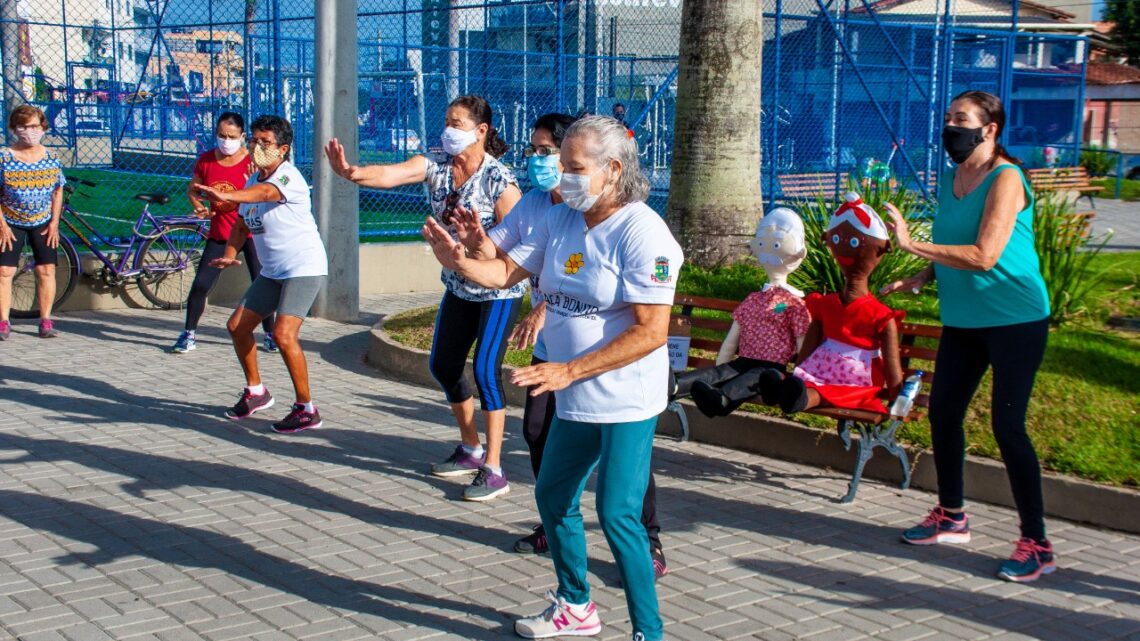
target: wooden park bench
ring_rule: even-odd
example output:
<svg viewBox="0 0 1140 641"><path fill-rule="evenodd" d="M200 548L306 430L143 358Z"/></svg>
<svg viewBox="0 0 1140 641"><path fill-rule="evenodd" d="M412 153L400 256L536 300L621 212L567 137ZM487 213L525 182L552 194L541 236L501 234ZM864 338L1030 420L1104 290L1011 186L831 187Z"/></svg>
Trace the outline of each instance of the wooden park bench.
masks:
<svg viewBox="0 0 1140 641"><path fill-rule="evenodd" d="M821 197L828 200L832 199L849 188L848 183L849 173L843 172L837 175L833 172L820 173L788 174L778 176L781 194L779 199L785 203L800 200L810 200ZM932 171L928 179L925 171L919 171L917 179L926 181L928 190L932 193L936 189L938 181L938 174ZM899 178L891 178L890 183L893 188Z"/></svg>
<svg viewBox="0 0 1140 641"><path fill-rule="evenodd" d="M844 172L837 175L834 171L824 173L786 174L777 177L780 187L782 201L809 200L818 197L829 199L846 190L848 173Z"/></svg>
<svg viewBox="0 0 1140 641"><path fill-rule="evenodd" d="M855 466L848 490L841 502L848 503L854 500L866 463L872 458L875 447L881 447L899 459L902 469L901 489L908 489L910 481L910 466L905 449L896 439L896 433L901 424L920 419L929 403L929 395L924 392L918 395L908 416L901 419L878 413L829 407L816 408L805 412L836 420L839 435L847 451L851 449L853 429L859 435ZM714 366L716 355L732 323L730 313L740 302L736 301L678 294L674 301L673 324L688 324L690 331L687 366L693 368ZM923 372L923 389L927 391L934 378L934 361L942 328L937 326L903 322L900 331L900 356L905 378L921 368ZM667 408L677 414L682 426L682 440L688 440L689 428L684 406L674 400ZM892 401L884 388L880 395L888 404ZM755 401L759 405L762 401L756 396ZM923 361L919 367L914 361Z"/></svg>
<svg viewBox="0 0 1140 641"><path fill-rule="evenodd" d="M1095 211L1095 204L1093 195L1101 191L1101 187L1091 184L1087 170L1079 165L1074 167L1045 168L1029 169L1027 173L1030 182L1035 191L1074 191L1079 193L1081 198L1086 196ZM1091 212L1080 214L1091 218Z"/></svg>

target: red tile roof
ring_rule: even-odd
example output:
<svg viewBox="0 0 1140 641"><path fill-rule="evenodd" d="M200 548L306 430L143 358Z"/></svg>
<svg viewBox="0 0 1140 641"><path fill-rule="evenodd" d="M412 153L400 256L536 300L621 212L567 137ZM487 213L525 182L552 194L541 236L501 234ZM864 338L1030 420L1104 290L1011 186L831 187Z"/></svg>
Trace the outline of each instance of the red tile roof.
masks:
<svg viewBox="0 0 1140 641"><path fill-rule="evenodd" d="M1086 79L1086 84L1095 85L1114 85L1140 83L1140 69L1126 65L1114 63L1097 63L1091 62L1087 64Z"/></svg>

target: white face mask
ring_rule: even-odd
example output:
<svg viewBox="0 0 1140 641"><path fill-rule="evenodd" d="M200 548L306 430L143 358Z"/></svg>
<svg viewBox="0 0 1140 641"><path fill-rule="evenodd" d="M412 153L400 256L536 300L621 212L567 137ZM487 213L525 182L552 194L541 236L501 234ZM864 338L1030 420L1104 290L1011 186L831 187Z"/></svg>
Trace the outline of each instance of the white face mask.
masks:
<svg viewBox="0 0 1140 641"><path fill-rule="evenodd" d="M26 146L34 146L39 144L46 133L42 128L24 128L19 130L12 130L11 132L14 138L22 144Z"/></svg>
<svg viewBox="0 0 1140 641"><path fill-rule="evenodd" d="M589 193L592 176L602 169L586 174L577 174L566 172L561 175L560 189L563 200L571 208L581 212L585 212L592 208L602 194L593 195Z"/></svg>
<svg viewBox="0 0 1140 641"><path fill-rule="evenodd" d="M462 152L477 141L477 136L474 130L469 131L447 126L441 136L441 140L443 151L448 154L454 156Z"/></svg>
<svg viewBox="0 0 1140 641"><path fill-rule="evenodd" d="M217 137L216 142L217 149L225 156L231 156L237 153L242 148L242 139L232 139Z"/></svg>

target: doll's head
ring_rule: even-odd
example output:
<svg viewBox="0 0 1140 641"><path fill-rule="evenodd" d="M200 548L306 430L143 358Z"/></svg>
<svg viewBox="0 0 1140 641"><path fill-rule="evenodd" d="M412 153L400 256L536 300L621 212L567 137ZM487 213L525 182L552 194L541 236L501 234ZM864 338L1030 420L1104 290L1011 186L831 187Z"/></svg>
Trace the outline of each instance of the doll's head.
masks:
<svg viewBox="0 0 1140 641"><path fill-rule="evenodd" d="M801 218L793 211L786 208L777 208L765 215L759 223L754 237L750 244L750 249L763 269L767 272L770 284L785 282L788 275L797 269L805 258L807 251L804 238L804 228Z"/></svg>
<svg viewBox="0 0 1140 641"><path fill-rule="evenodd" d="M848 281L854 280L867 279L877 266L885 253L891 249L886 227L877 213L860 199L859 195L849 191L845 196L845 202L834 213L823 239Z"/></svg>

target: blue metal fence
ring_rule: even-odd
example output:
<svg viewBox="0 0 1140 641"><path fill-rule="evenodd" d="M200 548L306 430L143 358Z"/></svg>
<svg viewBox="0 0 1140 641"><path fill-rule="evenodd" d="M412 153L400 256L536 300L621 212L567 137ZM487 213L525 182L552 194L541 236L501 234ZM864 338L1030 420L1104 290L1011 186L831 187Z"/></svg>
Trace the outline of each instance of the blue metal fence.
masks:
<svg viewBox="0 0 1140 641"><path fill-rule="evenodd" d="M1086 43L1083 37L1026 32L1015 1L1006 15L958 16L946 6L934 14L906 13L904 3L863 0L764 0L764 69L756 89L762 92L762 188L767 200L781 197L780 176L809 172L843 176L875 162L887 164L898 179L921 191L945 165L939 138L942 114L951 96L967 88L989 90L1004 98L1009 112L1005 143L1031 165L1044 163L1046 147L1066 165L1079 157ZM321 152L312 145L313 3L281 0L22 0L16 4L22 32L20 78L5 78L5 86L48 111L54 130L47 143L64 149L71 165L93 170L119 193L155 184L183 185L195 156L212 144L213 119L222 110L283 114L296 128L295 161L305 170ZM393 163L437 145L447 101L460 93L481 93L496 110L495 125L511 147L504 161L520 170L531 123L544 112L609 113L620 103L642 148L644 168L654 187L653 205L665 206L672 153L680 15L679 0L516 1L362 0L358 3L359 75L358 115L363 160ZM412 235L427 208L421 188L361 192L363 236Z"/></svg>

